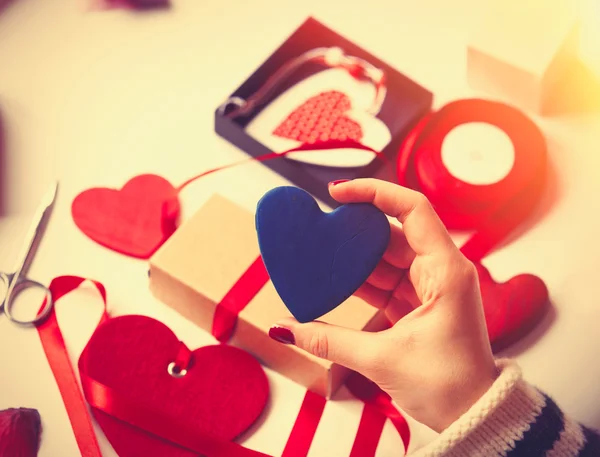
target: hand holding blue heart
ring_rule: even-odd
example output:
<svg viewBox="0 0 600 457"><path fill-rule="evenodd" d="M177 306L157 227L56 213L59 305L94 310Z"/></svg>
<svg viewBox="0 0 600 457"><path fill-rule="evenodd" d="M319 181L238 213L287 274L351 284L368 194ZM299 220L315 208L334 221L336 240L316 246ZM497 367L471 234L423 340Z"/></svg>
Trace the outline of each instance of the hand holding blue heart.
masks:
<svg viewBox="0 0 600 457"><path fill-rule="evenodd" d="M354 254L364 256L364 265L353 259L362 276L369 269L381 246L376 242L377 236L361 238L361 230L367 228L385 238L379 214L368 208L374 207L399 221L402 226L388 223L389 239L379 261L354 294L377 308L383 309L395 326L382 332L362 332L316 321L303 323L291 318L276 324L269 334L278 341L292 344L314 355L355 370L378 384L408 415L437 431L441 431L470 408L491 385L498 376L487 333L476 269L460 252L426 198L422 194L391 183L372 179L359 179L330 186L330 195L343 205L335 212L323 214L311 198L296 190L279 190L265 196L258 209L257 224L262 253L273 282L292 313L300 315L306 321L324 311L324 304L331 306L341 298L327 302L325 291L330 286L329 277L319 276L330 271L323 259L331 260L332 246L339 247L341 240L350 240ZM361 226L347 208L366 203L364 218L373 221ZM301 245L307 250L300 254L301 268L295 271L286 258ZM351 231L345 233L335 220L348 211ZM343 290L341 277L335 279L334 291L346 293L356 285L350 282ZM316 267L312 283L305 282L312 263ZM338 270L353 281L352 268ZM294 294L302 283L307 289ZM278 238L273 244L267 239L270 235ZM280 218L267 215L278 210ZM353 240L349 233L359 234ZM313 240L313 247L306 240Z"/></svg>

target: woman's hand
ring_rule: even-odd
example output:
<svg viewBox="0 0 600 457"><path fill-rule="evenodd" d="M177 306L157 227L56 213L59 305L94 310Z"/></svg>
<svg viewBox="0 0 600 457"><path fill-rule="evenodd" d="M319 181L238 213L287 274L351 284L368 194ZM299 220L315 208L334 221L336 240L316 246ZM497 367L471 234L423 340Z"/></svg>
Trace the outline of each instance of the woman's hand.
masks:
<svg viewBox="0 0 600 457"><path fill-rule="evenodd" d="M293 343L312 354L355 370L373 381L389 394L399 407L416 420L440 432L466 412L489 388L497 376L484 318L476 269L457 248L426 198L421 194L388 182L371 179L359 179L330 185L330 195L341 203L369 202L401 223L402 228L392 223L391 239L383 258L366 282L355 294L377 308L383 309L395 326L379 333L362 332L317 322L301 324L290 318L278 323L270 332L271 336L283 342Z"/></svg>

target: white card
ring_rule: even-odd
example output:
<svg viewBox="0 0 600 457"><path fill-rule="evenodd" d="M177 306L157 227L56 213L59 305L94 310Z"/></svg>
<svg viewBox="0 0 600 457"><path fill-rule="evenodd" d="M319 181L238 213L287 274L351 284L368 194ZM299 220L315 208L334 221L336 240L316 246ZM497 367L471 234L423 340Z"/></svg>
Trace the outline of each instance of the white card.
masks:
<svg viewBox="0 0 600 457"><path fill-rule="evenodd" d="M295 85L279 96L264 108L251 122L246 129L247 133L275 152L280 152L300 146L301 142L272 134L282 122L296 109L312 97L326 91L338 91L344 93L350 100L351 110L344 112L344 116L359 124L362 130L361 143L380 153L391 140L391 134L387 126L379 119L367 112L375 99L376 89L372 83L355 79L346 70L337 68L323 71L311 76ZM368 151L351 148L343 149L289 153L287 159L323 166L340 167L359 167L367 165L374 159L374 154Z"/></svg>

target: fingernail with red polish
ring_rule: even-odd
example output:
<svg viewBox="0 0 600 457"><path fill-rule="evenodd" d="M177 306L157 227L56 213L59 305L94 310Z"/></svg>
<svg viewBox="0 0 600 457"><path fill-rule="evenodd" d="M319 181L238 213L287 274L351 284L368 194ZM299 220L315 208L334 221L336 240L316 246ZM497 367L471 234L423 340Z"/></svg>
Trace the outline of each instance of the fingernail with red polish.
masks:
<svg viewBox="0 0 600 457"><path fill-rule="evenodd" d="M295 344L295 339L293 333L288 329L282 327L274 326L269 329L269 336L273 339L281 343L286 344Z"/></svg>
<svg viewBox="0 0 600 457"><path fill-rule="evenodd" d="M335 185L350 181L349 179L339 179L341 180L337 180L330 182L329 181L329 186L335 186Z"/></svg>

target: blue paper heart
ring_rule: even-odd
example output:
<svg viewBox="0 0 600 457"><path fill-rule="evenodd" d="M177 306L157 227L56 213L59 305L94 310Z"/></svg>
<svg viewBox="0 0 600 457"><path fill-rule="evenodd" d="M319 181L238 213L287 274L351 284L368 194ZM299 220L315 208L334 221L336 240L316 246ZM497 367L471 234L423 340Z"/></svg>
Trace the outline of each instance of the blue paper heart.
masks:
<svg viewBox="0 0 600 457"><path fill-rule="evenodd" d="M373 205L365 203L355 203L343 205L329 213L323 212L310 194L296 187L278 187L266 193L258 203L255 221L261 255L274 286L287 308L299 322L309 322L326 314L348 299L364 282L375 268L388 245L390 234L390 225L385 215Z"/></svg>

